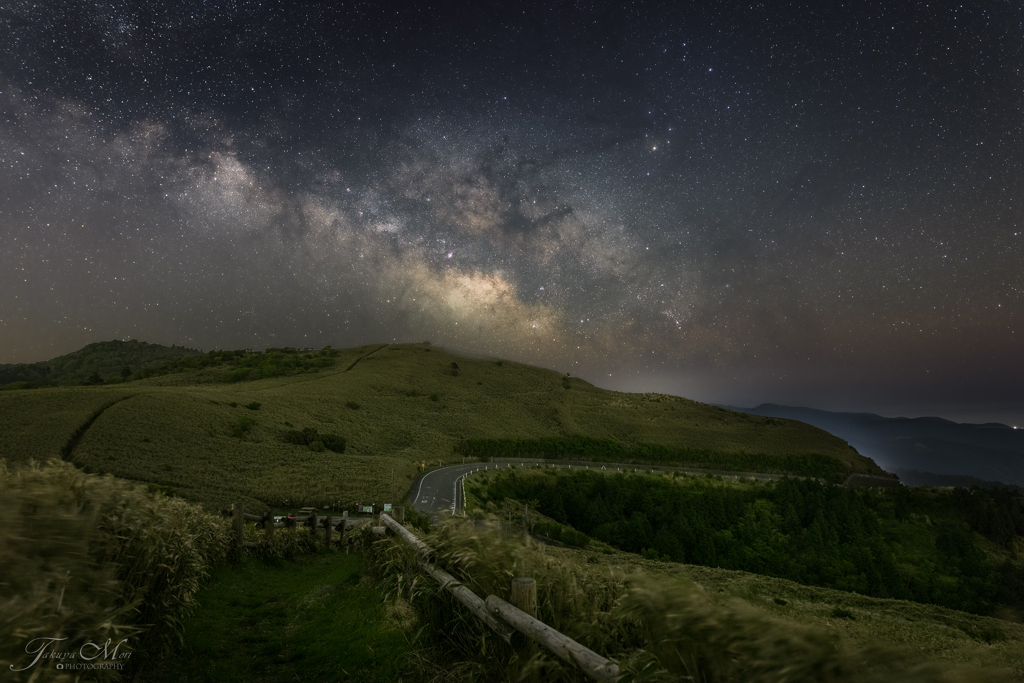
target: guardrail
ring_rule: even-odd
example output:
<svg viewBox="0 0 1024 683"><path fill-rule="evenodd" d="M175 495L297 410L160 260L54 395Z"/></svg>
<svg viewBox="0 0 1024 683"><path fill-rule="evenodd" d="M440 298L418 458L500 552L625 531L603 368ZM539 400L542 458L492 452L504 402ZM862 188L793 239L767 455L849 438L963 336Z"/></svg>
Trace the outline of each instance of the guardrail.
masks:
<svg viewBox="0 0 1024 683"><path fill-rule="evenodd" d="M517 578L512 580L511 595L515 605L493 595L482 599L452 576L428 562L432 550L406 528L383 512L379 517L383 524L417 552L420 567L437 581L441 587L449 592L463 605L507 642L511 644L513 632L518 632L538 643L563 660L576 665L589 676L598 681L615 681L618 677L618 665L552 628L536 618L537 611L536 584L533 578Z"/></svg>

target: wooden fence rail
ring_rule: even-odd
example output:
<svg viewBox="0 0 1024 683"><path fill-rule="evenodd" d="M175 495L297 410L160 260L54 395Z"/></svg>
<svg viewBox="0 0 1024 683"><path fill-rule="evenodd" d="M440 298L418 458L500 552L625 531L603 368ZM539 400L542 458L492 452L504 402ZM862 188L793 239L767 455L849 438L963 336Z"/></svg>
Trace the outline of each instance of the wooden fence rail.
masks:
<svg viewBox="0 0 1024 683"><path fill-rule="evenodd" d="M348 511L343 512L340 516L318 517L315 511L304 517L289 518L289 522L274 522L274 516L269 513L258 515L244 512L244 505L240 502L234 504L231 509L222 511L223 515L232 517L232 524L235 538L230 551L230 558L235 562L241 562L243 549L257 547L258 543L244 540L244 525L246 521L250 521L262 523L266 541L272 541L274 529L302 525L311 527L315 534L320 527L324 529L324 546L330 546L332 539L332 530L337 530L343 538L348 525Z"/></svg>
<svg viewBox="0 0 1024 683"><path fill-rule="evenodd" d="M511 643L511 635L514 629L543 646L562 659L577 666L593 679L600 681L615 681L619 675L617 665L540 621L523 609L536 611L536 601L535 584L532 580L514 579L512 589L513 595L519 595L523 603L518 607L492 595L483 600L449 574L437 568L428 561L432 551L429 547L387 514L381 513L380 518L382 523L418 553L420 566L444 588L507 642Z"/></svg>

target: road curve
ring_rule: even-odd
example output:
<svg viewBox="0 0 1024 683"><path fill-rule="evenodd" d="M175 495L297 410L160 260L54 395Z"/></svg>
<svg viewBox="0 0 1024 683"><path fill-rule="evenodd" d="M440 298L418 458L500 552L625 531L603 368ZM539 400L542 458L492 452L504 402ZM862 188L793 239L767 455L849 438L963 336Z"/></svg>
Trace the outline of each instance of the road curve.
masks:
<svg viewBox="0 0 1024 683"><path fill-rule="evenodd" d="M407 502L418 512L426 513L435 519L462 513L465 505L464 494L464 476L469 473L486 469L505 468L509 466L476 462L445 467L427 472L414 482Z"/></svg>

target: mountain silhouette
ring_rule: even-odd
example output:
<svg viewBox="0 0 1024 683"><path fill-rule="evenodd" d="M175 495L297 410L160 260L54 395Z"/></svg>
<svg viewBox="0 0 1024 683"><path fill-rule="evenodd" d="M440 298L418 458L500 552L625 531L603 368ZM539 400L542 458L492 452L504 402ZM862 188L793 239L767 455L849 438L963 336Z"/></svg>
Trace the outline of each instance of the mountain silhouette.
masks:
<svg viewBox="0 0 1024 683"><path fill-rule="evenodd" d="M861 454L871 458L884 469L901 475L901 479L908 484L941 482L942 478L918 476L931 474L952 477L972 477L979 480L1024 486L1024 431L999 423L972 424L955 422L938 417L890 418L870 413L844 413L766 403L753 408L726 407L736 411L768 417L795 419L822 429L846 441Z"/></svg>

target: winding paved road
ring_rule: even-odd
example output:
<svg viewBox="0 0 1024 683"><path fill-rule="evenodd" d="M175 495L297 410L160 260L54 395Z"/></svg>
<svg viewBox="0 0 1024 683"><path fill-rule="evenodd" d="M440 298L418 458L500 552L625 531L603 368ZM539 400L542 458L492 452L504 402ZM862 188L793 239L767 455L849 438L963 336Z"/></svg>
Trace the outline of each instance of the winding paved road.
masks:
<svg viewBox="0 0 1024 683"><path fill-rule="evenodd" d="M474 463L459 465L449 466L428 472L413 485L409 500L416 511L430 514L434 518L453 515L462 512L465 506L464 489L464 480L466 473L499 467L494 464Z"/></svg>

